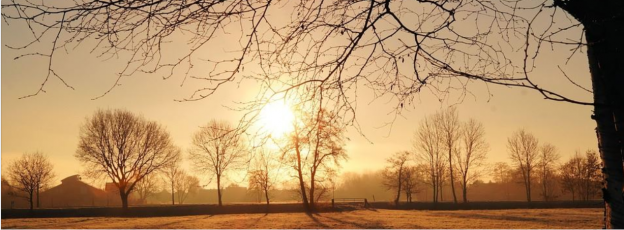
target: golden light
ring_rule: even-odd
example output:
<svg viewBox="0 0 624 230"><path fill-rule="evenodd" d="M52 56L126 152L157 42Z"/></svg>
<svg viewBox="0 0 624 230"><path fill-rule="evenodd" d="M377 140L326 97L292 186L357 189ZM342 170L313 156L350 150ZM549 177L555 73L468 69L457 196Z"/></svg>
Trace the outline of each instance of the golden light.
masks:
<svg viewBox="0 0 624 230"><path fill-rule="evenodd" d="M292 124L294 119L294 115L292 111L287 104L277 101L268 104L263 108L260 114L260 120L263 127L265 129L275 136L280 136L292 130Z"/></svg>

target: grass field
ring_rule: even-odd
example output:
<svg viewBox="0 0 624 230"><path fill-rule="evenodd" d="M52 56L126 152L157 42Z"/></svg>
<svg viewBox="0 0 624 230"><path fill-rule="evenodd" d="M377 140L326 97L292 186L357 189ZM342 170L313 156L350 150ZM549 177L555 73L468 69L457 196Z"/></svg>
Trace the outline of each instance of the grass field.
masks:
<svg viewBox="0 0 624 230"><path fill-rule="evenodd" d="M496 210L444 211L391 210L379 209L377 210L360 210L347 212L325 213L309 215L302 213L252 214L199 215L195 216L128 218L97 217L93 218L44 218L22 219L2 219L2 228L146 228L574 228L578 229L601 228L602 209L530 209Z"/></svg>

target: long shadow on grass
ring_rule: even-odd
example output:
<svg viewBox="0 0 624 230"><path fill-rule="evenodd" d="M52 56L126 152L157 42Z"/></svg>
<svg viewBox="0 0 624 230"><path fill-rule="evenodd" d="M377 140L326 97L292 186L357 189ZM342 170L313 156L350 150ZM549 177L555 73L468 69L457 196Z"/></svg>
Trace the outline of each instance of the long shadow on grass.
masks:
<svg viewBox="0 0 624 230"><path fill-rule="evenodd" d="M323 217L339 223L354 226L361 229L369 228L376 229L387 228L381 222L377 221L372 221L361 218L350 217L350 219L354 219L354 221L349 221L328 216L332 214L329 213L325 214L321 216ZM414 228L420 228L416 226L415 226Z"/></svg>
<svg viewBox="0 0 624 230"><path fill-rule="evenodd" d="M267 216L270 214L266 213L265 214L255 219L254 222L247 226L246 228L253 228L257 229L258 228L257 225L259 222Z"/></svg>
<svg viewBox="0 0 624 230"><path fill-rule="evenodd" d="M306 213L306 215L316 223L324 228L329 228L329 226L318 220L314 215L315 214L310 213Z"/></svg>
<svg viewBox="0 0 624 230"><path fill-rule="evenodd" d="M186 216L188 217L180 220L172 221L167 223L163 223L155 225L150 226L149 228L151 229L158 228L179 228L178 224L183 223L190 222L198 220L197 216ZM215 215L208 215L200 219L205 219L213 217ZM210 226L206 226L206 228L210 228Z"/></svg>
<svg viewBox="0 0 624 230"><path fill-rule="evenodd" d="M452 213L445 213L444 215L453 217L462 218L473 218L471 219L477 218L482 219L499 220L512 221L541 222L545 222L543 223L550 222L547 220L538 218L528 217L523 217L507 215L502 215L504 214L498 215L477 214L475 213L468 214Z"/></svg>

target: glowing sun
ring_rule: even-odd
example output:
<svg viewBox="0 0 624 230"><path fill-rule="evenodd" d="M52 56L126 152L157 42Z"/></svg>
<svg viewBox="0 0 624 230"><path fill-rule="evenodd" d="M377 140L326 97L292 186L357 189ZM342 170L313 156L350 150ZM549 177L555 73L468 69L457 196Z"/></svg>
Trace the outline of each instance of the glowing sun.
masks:
<svg viewBox="0 0 624 230"><path fill-rule="evenodd" d="M294 119L294 115L292 111L285 103L281 102L273 102L266 105L262 110L260 114L260 121L264 128L268 130L271 134L276 136L280 136L288 132L292 129L292 123Z"/></svg>

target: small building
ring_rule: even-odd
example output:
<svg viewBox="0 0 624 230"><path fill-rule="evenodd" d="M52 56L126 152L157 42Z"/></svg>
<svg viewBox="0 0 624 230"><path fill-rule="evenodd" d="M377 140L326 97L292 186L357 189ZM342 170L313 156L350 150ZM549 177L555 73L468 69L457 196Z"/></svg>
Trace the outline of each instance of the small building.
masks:
<svg viewBox="0 0 624 230"><path fill-rule="evenodd" d="M41 207L49 208L66 207L104 206L107 206L107 193L100 189L94 187L82 181L80 175L73 175L62 180L60 185L48 189L41 193Z"/></svg>

